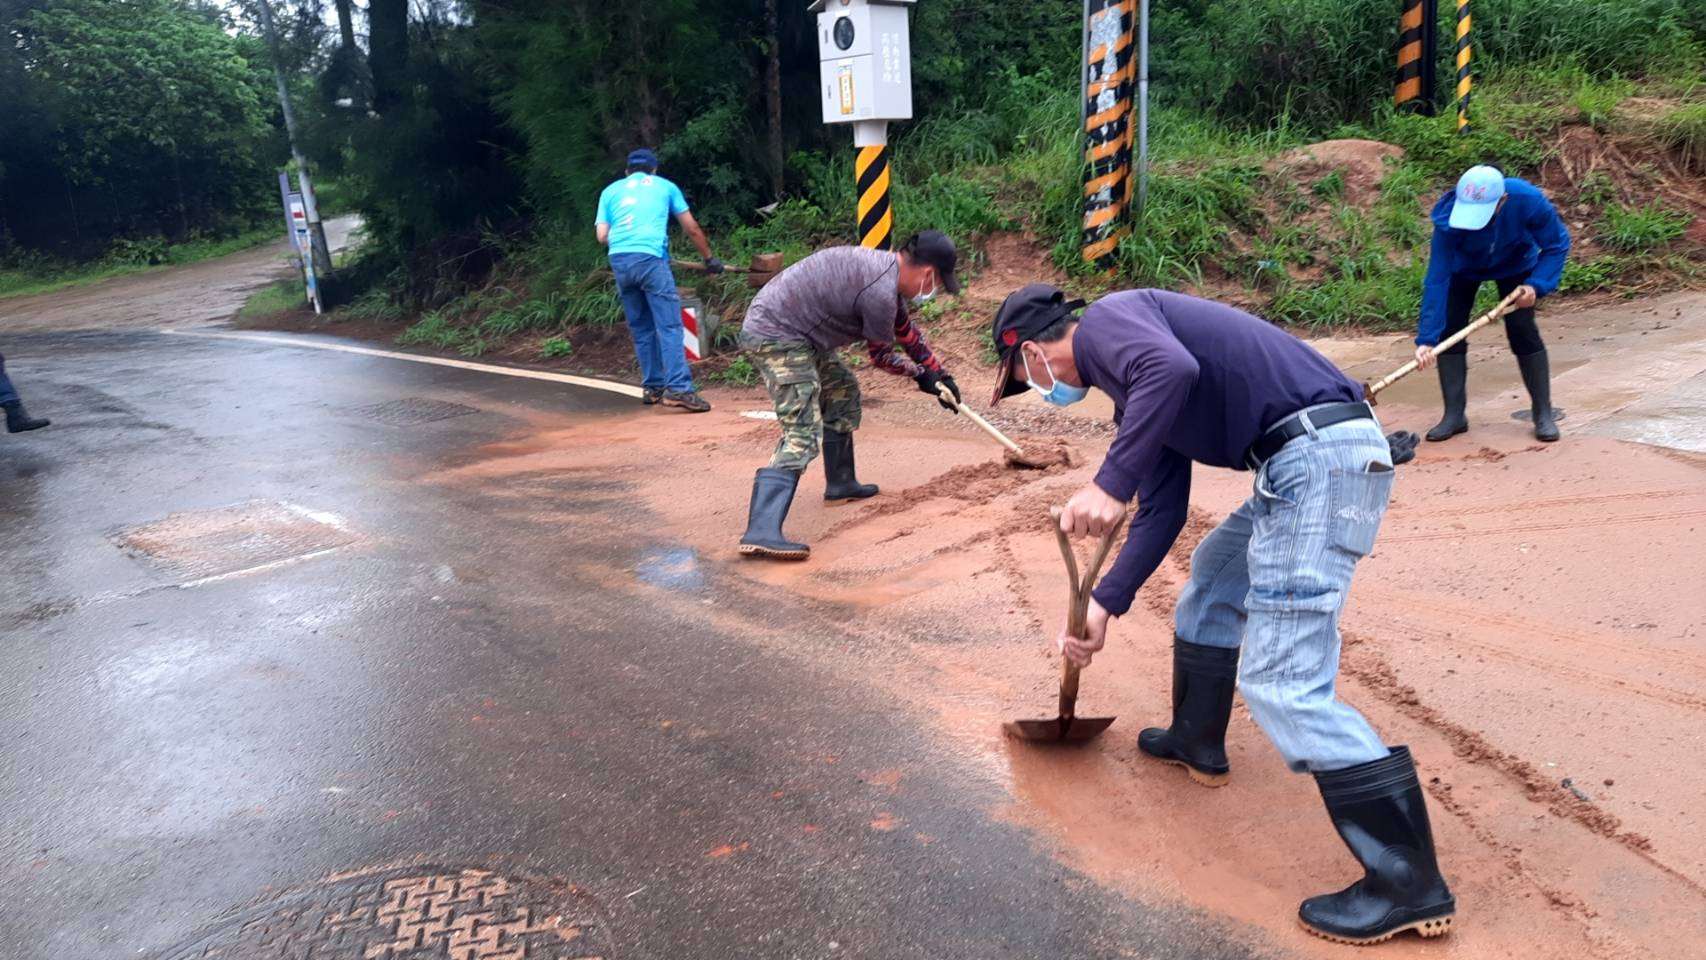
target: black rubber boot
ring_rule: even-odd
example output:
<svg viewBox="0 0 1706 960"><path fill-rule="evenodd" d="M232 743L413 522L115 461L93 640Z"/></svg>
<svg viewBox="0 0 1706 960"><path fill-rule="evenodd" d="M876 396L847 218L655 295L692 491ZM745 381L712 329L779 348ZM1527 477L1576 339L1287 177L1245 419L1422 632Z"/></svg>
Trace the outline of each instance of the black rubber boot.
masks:
<svg viewBox="0 0 1706 960"><path fill-rule="evenodd" d="M794 496L800 476L800 471L766 467L758 470L755 477L749 510L749 525L740 542L739 552L744 555L803 561L809 556L810 549L808 545L787 540L783 535L782 527Z"/></svg>
<svg viewBox="0 0 1706 960"><path fill-rule="evenodd" d="M1229 765L1224 745L1235 689L1239 649L1191 644L1175 637L1173 683L1173 717L1171 727L1143 729L1138 742L1141 751L1159 760L1183 766L1193 780L1211 787L1223 786L1229 777Z"/></svg>
<svg viewBox="0 0 1706 960"><path fill-rule="evenodd" d="M1521 375L1531 399L1531 412L1535 438L1544 442L1558 441L1560 435L1550 397L1550 382L1549 359L1547 351L1543 349L1538 352L1517 358Z"/></svg>
<svg viewBox="0 0 1706 960"><path fill-rule="evenodd" d="M4 403L6 428L9 433L17 433L40 429L49 426L51 422L49 419L30 417L19 399Z"/></svg>
<svg viewBox="0 0 1706 960"><path fill-rule="evenodd" d="M1300 905L1299 918L1305 928L1326 939L1358 945L1382 942L1403 931L1414 930L1423 937L1435 937L1450 931L1456 903L1439 871L1422 789L1408 747L1398 746L1387 757L1341 770L1314 774L1329 814L1343 841L1365 869L1365 876L1341 892L1308 898Z"/></svg>
<svg viewBox="0 0 1706 960"><path fill-rule="evenodd" d="M1438 374L1445 411L1442 420L1425 434L1428 441L1439 442L1467 431L1468 425L1465 413L1467 398L1467 352L1455 354L1442 354L1437 359Z"/></svg>
<svg viewBox="0 0 1706 960"><path fill-rule="evenodd" d="M853 434L824 429L822 441L822 452L826 481L824 499L830 501L858 500L875 496L880 491L877 485L859 483L856 477L853 440Z"/></svg>

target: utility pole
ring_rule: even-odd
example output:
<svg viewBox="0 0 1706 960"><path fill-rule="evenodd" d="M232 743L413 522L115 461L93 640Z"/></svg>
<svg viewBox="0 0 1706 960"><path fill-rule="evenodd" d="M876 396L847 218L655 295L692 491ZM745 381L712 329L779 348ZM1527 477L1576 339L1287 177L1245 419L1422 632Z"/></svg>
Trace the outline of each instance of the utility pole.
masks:
<svg viewBox="0 0 1706 960"><path fill-rule="evenodd" d="M301 192L310 234L314 272L319 278L329 278L332 272L332 264L323 224L320 218L306 158L301 150L295 118L280 54L280 45L271 10L269 0L255 0L262 29L272 57L278 96L292 154L297 166Z"/></svg>

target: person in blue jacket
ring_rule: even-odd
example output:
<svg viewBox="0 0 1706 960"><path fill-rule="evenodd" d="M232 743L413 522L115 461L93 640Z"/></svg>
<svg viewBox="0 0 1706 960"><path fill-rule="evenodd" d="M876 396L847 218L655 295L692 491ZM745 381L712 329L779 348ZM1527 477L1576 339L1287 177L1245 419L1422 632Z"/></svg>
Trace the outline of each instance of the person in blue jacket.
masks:
<svg viewBox="0 0 1706 960"><path fill-rule="evenodd" d="M1418 365L1424 369L1434 364L1433 346L1467 325L1481 283L1494 280L1502 299L1516 290L1515 309L1504 317L1505 332L1531 400L1534 435L1543 442L1557 441L1559 432L1551 403L1548 354L1535 320L1534 303L1557 290L1572 239L1554 207L1540 189L1521 179L1505 176L1495 167L1479 165L1463 174L1455 188L1436 203L1431 216L1434 228L1416 340ZM1443 441L1467 430L1467 343L1462 341L1438 356L1439 375L1444 404L1444 418L1425 435L1428 441Z"/></svg>

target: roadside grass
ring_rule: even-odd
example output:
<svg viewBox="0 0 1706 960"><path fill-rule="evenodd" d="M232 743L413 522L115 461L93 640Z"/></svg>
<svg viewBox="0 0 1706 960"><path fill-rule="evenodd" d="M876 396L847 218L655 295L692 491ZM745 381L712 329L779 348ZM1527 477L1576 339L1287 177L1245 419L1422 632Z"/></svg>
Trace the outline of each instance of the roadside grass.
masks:
<svg viewBox="0 0 1706 960"><path fill-rule="evenodd" d="M246 300L236 316L240 320L252 320L274 316L295 310L306 305L302 281L293 277L289 279L280 280L259 289Z"/></svg>
<svg viewBox="0 0 1706 960"><path fill-rule="evenodd" d="M1627 253L1648 253L1667 244L1681 236L1692 221L1692 216L1672 209L1657 200L1642 206L1609 205L1605 210L1601 241L1606 247Z"/></svg>
<svg viewBox="0 0 1706 960"><path fill-rule="evenodd" d="M212 259L282 240L279 226L268 224L229 238L193 240L169 245L163 238L119 239L101 260L85 263L71 263L36 257L0 264L0 298L52 292L121 276Z"/></svg>
<svg viewBox="0 0 1706 960"><path fill-rule="evenodd" d="M1657 124L1658 138L1668 148L1677 152L1686 168L1706 176L1706 101L1678 107L1661 118Z"/></svg>

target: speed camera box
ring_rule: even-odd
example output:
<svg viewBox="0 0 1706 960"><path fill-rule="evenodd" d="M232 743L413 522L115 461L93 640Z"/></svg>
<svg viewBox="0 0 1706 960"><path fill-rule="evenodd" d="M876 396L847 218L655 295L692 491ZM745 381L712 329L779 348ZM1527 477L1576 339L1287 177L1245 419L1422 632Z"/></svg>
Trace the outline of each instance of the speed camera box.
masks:
<svg viewBox="0 0 1706 960"><path fill-rule="evenodd" d="M903 120L912 118L912 101L908 19L913 0L818 0L809 8L816 13L820 55L823 118L825 123L883 120Z"/></svg>

